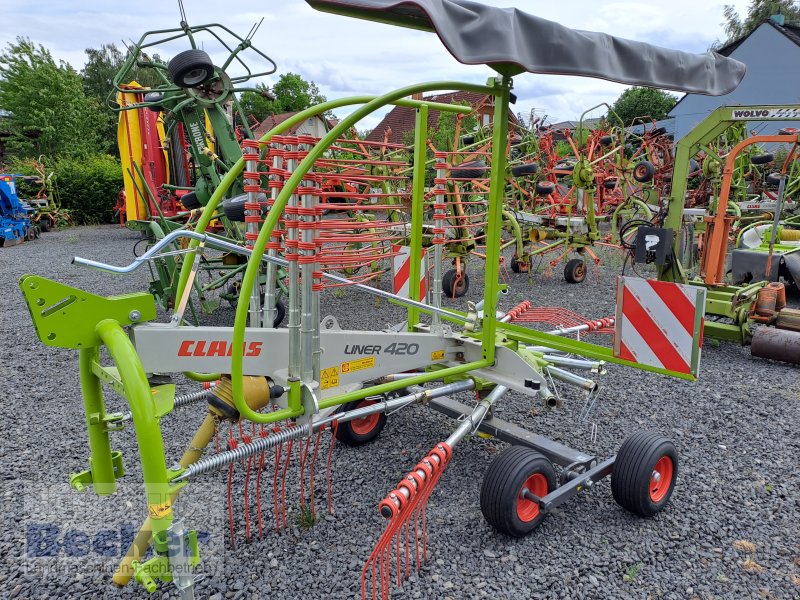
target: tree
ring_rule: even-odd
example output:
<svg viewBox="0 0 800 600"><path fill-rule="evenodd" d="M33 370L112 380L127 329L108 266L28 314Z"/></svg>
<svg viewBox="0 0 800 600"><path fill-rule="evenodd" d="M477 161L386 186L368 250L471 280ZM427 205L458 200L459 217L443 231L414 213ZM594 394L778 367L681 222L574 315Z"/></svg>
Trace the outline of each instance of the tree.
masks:
<svg viewBox="0 0 800 600"><path fill-rule="evenodd" d="M272 89L273 101L267 98L267 87L263 84L256 85L258 92L243 92L240 101L245 115L252 115L259 121L263 121L267 116L288 112L297 112L326 101L316 84L312 81L306 81L299 75L292 73L282 74Z"/></svg>
<svg viewBox="0 0 800 600"><path fill-rule="evenodd" d="M326 99L320 92L319 88L313 81L309 82L305 81L301 76L293 73L287 73L280 76L279 80L273 87L273 93L275 97L275 106L276 112L291 112L300 111L315 105L326 101Z"/></svg>
<svg viewBox="0 0 800 600"><path fill-rule="evenodd" d="M632 87L625 90L617 99L611 108L626 126L632 124L635 119L640 118L660 120L665 118L668 113L677 102L677 98L671 94L653 88L639 87ZM609 119L612 123L617 120L610 114Z"/></svg>
<svg viewBox="0 0 800 600"><path fill-rule="evenodd" d="M272 96L265 84L260 83L256 85L257 92L251 91L247 91L242 94L240 100L240 105L245 116L253 116L259 123L269 116L275 113L274 101L272 100Z"/></svg>
<svg viewBox="0 0 800 600"><path fill-rule="evenodd" d="M102 144L101 150L118 155L118 149L116 143L118 120L118 113L114 110L117 106L114 79L125 63L127 57L113 44L102 44L99 48L89 48L85 50L87 61L81 73L86 96L95 100L103 117L97 128ZM160 76L156 68L135 66L122 83L135 82L145 87L155 87L166 83ZM150 59L153 64L165 64L158 54L154 54Z"/></svg>
<svg viewBox="0 0 800 600"><path fill-rule="evenodd" d="M751 0L746 17L742 19L733 5L725 5L723 12L725 20L723 26L728 38L721 46L725 45L747 35L772 15L783 14L786 24L800 24L800 3L796 0Z"/></svg>
<svg viewBox="0 0 800 600"><path fill-rule="evenodd" d="M8 141L9 151L21 157L34 157L40 154L51 156L79 156L97 151L100 141L97 130L97 123L102 117L97 103L85 95L81 78L73 68L63 61L57 64L48 50L41 45L37 46L29 39L18 37L15 43L9 43L5 52L0 55L0 106L10 113L6 119L7 129L11 136Z"/></svg>
<svg viewBox="0 0 800 600"><path fill-rule="evenodd" d="M100 109L102 116L102 123L98 123L97 129L100 137L104 143L104 150L114 152L117 148L115 142L117 132L118 114L112 109L116 106L113 84L114 77L123 64L125 59L122 53L114 44L104 44L98 49L89 48L85 50L87 61L82 72L84 90L87 97L95 99Z"/></svg>

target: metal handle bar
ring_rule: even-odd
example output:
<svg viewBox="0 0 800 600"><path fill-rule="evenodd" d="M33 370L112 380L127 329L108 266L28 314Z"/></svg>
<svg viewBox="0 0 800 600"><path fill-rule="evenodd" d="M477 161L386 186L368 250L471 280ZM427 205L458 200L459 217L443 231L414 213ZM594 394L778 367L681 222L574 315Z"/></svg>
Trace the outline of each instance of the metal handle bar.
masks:
<svg viewBox="0 0 800 600"><path fill-rule="evenodd" d="M191 231L177 230L168 234L128 265L120 267L105 263L79 257L73 257L71 263L117 274L126 274L134 271L150 260L160 257L159 251L163 248L170 245L178 239L185 238L197 240L203 243L208 247L240 254L248 257L252 254L251 250L220 238ZM416 307L427 312L439 314L457 322L466 323L468 318L460 314L425 304L425 303L401 297L389 292L358 283L353 283L350 279L323 272L323 277L338 283L345 283L370 294L408 306ZM269 256L263 253L261 260L285 267L288 266L288 261L282 258Z"/></svg>

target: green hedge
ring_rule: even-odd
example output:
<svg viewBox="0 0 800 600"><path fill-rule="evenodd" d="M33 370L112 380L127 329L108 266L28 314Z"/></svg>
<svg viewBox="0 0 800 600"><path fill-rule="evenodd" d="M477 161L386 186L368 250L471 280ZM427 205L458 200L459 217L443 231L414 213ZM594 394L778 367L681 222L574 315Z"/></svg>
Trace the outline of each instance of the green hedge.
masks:
<svg viewBox="0 0 800 600"><path fill-rule="evenodd" d="M109 155L96 155L83 159L61 158L55 165L54 184L62 207L70 210L74 220L78 223L109 223L114 221L114 209L119 191L123 188L122 170L119 160Z"/></svg>
<svg viewBox="0 0 800 600"><path fill-rule="evenodd" d="M45 162L47 173L53 172L52 181L56 198L62 208L69 210L74 222L79 224L114 223L114 210L119 192L123 187L122 169L119 159L105 154L100 154L82 158L66 158ZM2 169L4 172L31 175L36 174L31 161L12 161ZM35 193L39 186L20 186L19 193L22 198Z"/></svg>

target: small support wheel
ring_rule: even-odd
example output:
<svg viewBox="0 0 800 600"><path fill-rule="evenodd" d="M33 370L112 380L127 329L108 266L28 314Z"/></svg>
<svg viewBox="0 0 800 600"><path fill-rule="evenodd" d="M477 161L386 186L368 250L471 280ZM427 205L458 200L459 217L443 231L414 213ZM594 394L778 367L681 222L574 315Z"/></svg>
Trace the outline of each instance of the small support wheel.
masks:
<svg viewBox="0 0 800 600"><path fill-rule="evenodd" d="M339 441L348 446L355 447L369 443L378 437L386 423L387 418L385 413L377 413L339 424L336 430L336 437ZM344 404L340 410L344 412L368 406L375 404L375 400L364 399L354 401Z"/></svg>
<svg viewBox="0 0 800 600"><path fill-rule="evenodd" d="M538 196L547 196L553 193L556 188L555 184L549 181L538 181L535 185L535 190Z"/></svg>
<svg viewBox="0 0 800 600"><path fill-rule="evenodd" d="M179 53L170 60L167 66L168 73L172 81L178 86L184 88L193 88L203 84L214 75L214 71L213 62L208 54L204 51L200 49L191 49Z"/></svg>
<svg viewBox="0 0 800 600"><path fill-rule="evenodd" d="M501 453L489 466L482 485L480 497L480 507L486 521L500 532L513 537L523 537L533 531L544 519L546 515L540 508L539 504L530 498L526 491L540 499L556 488L556 480L553 466L547 458L535 450L521 446L512 446Z"/></svg>
<svg viewBox="0 0 800 600"><path fill-rule="evenodd" d="M245 193L223 200L222 206L224 215L231 221L236 222L245 222L245 204L248 200L248 194Z"/></svg>
<svg viewBox="0 0 800 600"><path fill-rule="evenodd" d="M533 175L537 173L539 165L536 163L530 163L526 164L515 165L511 168L511 172L514 177L522 177L528 175Z"/></svg>
<svg viewBox="0 0 800 600"><path fill-rule="evenodd" d="M34 226L30 226L27 230L26 232L26 236L25 236L28 241L32 241L37 237L35 228Z"/></svg>
<svg viewBox="0 0 800 600"><path fill-rule="evenodd" d="M469 278L466 272L462 270L460 278L455 268L445 273L442 279L442 290L444 295L449 298L463 297L467 292L469 288Z"/></svg>
<svg viewBox="0 0 800 600"><path fill-rule="evenodd" d="M276 311L275 316L273 323L273 327L278 328L285 318L286 310L285 306L281 300L277 300L275 306Z"/></svg>
<svg viewBox="0 0 800 600"><path fill-rule="evenodd" d="M454 165L451 169L451 177L457 179L468 179L466 180L478 179L486 177L487 167L485 161L479 159L464 162L458 165Z"/></svg>
<svg viewBox="0 0 800 600"><path fill-rule="evenodd" d="M618 184L619 179L615 177L611 177L611 178L606 179L603 181L603 185L604 189L608 190L612 190L616 188Z"/></svg>
<svg viewBox="0 0 800 600"><path fill-rule="evenodd" d="M774 161L774 155L771 153L766 153L762 154L756 155L751 156L751 164L761 165L770 163Z"/></svg>
<svg viewBox="0 0 800 600"><path fill-rule="evenodd" d="M202 208L202 205L195 192L192 191L180 197L180 202L187 210L191 210L195 209Z"/></svg>
<svg viewBox="0 0 800 600"><path fill-rule="evenodd" d="M38 221L40 228L43 233L49 232L51 223L50 224L50 219L47 215L43 215Z"/></svg>
<svg viewBox="0 0 800 600"><path fill-rule="evenodd" d="M656 168L650 161L642 161L637 163L633 170L633 177L637 182L644 183L650 182L656 174Z"/></svg>
<svg viewBox="0 0 800 600"><path fill-rule="evenodd" d="M655 433L643 431L629 436L622 445L617 455L611 478L611 486L613 497L618 504L627 510L641 517L650 517L661 511L670 499L678 473L677 452L671 440Z"/></svg>
<svg viewBox="0 0 800 600"><path fill-rule="evenodd" d="M564 269L564 278L567 283L580 283L584 281L587 272L586 265L583 259L576 258L568 261Z"/></svg>
<svg viewBox="0 0 800 600"><path fill-rule="evenodd" d="M513 256L510 264L512 272L517 273L527 273L529 270L529 263L523 259L522 261L518 260L516 256Z"/></svg>

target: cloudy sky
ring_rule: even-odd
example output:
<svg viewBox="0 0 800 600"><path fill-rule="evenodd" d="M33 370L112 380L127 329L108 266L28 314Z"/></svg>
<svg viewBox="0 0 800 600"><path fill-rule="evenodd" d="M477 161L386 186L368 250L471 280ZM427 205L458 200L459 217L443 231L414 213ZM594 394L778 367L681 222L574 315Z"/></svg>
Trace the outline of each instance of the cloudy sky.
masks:
<svg viewBox="0 0 800 600"><path fill-rule="evenodd" d="M278 64L278 71L266 83L285 72L294 72L316 82L328 99L363 93L377 94L417 82L454 79L483 83L492 72L487 67L459 65L432 34L316 12L301 0L250 0L238 1L184 0L189 24L220 23L243 36L260 19L264 20L254 39L254 44ZM180 19L176 0L138 0L129 3L101 0L0 0L0 43L4 46L18 36L26 36L48 48L57 59L65 60L79 70L84 64L86 48L138 39L147 30L177 27ZM598 31L684 51L703 52L716 40L725 38L721 25L724 4L732 4L744 15L749 0L662 0L657 2L598 0L482 0L488 5L511 6L576 29ZM626 86L588 78L523 74L515 78L515 91L519 98L515 111L547 116L551 122L576 118L585 110L601 102L612 103ZM169 57L184 49L186 45L170 44L160 52ZM206 42L205 48L217 62L225 59L216 46ZM360 123L359 130L374 127L380 114ZM255 57L249 63L257 68Z"/></svg>

